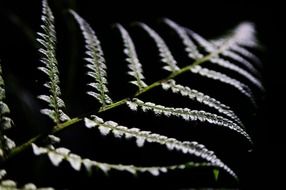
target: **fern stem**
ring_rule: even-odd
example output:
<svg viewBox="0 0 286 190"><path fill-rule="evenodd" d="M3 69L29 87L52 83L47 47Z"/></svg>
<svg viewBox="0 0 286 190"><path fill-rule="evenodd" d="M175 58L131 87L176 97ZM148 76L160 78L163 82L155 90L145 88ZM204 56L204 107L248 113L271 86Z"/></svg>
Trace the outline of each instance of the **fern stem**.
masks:
<svg viewBox="0 0 286 190"><path fill-rule="evenodd" d="M46 135L43 134L40 134L32 138L26 142L17 147L13 149L5 159L6 160L8 160L14 157L27 149L31 146L31 144L38 140L42 137Z"/></svg>
<svg viewBox="0 0 286 190"><path fill-rule="evenodd" d="M124 104L128 101L129 98L125 98L123 99L108 105L104 106L103 106L99 109L98 113L105 112L106 111L114 108Z"/></svg>
<svg viewBox="0 0 286 190"><path fill-rule="evenodd" d="M6 158L5 160L8 160L14 157L27 149L31 146L31 144L41 139L46 137L47 135L56 133L63 130L64 129L70 126L83 120L82 118L78 118L76 117L61 124L57 124L57 125L53 127L53 129L49 134L45 133L46 134L40 134L32 138L26 142L19 146L13 149L10 153Z"/></svg>
<svg viewBox="0 0 286 190"><path fill-rule="evenodd" d="M51 133L52 134L56 133L70 126L79 122L83 120L84 119L76 117L74 118L73 118L61 124L56 126L57 127L54 127Z"/></svg>
<svg viewBox="0 0 286 190"><path fill-rule="evenodd" d="M167 77L163 79L157 81L146 87L139 91L135 94L135 97L137 97L142 94L156 87L161 85L164 82L174 78L177 76L182 74L188 71L192 68L202 63L207 61L214 56L215 56L221 52L219 51L212 53L202 58L195 61L190 65L184 67L180 69L179 70L172 73Z"/></svg>

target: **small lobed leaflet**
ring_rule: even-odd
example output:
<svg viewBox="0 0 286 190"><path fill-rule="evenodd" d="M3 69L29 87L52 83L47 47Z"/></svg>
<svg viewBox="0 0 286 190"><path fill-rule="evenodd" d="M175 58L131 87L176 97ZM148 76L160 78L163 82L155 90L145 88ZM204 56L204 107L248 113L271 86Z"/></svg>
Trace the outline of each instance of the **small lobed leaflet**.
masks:
<svg viewBox="0 0 286 190"><path fill-rule="evenodd" d="M40 61L45 65L37 68L49 77L49 81L43 85L49 90L49 95L39 95L38 98L49 104L48 105L48 108L42 109L41 113L46 115L50 117L56 124L66 121L70 119L68 115L64 113L62 109L65 107L64 101L60 98L61 94L61 90L59 86L60 81L59 76L58 63L56 57L56 33L54 23L54 17L52 12L47 2L47 0L42 0L42 19L43 24L41 26L42 30L43 28L43 33L37 32L38 36L37 40L41 45L43 47L38 50L41 54Z"/></svg>
<svg viewBox="0 0 286 190"><path fill-rule="evenodd" d="M108 96L109 91L106 85L107 85L107 81L106 77L107 77L105 60L100 42L95 34L94 30L91 27L87 22L74 11L70 9L70 13L72 14L79 25L85 40L86 54L88 56L84 59L88 62L87 63L86 67L90 70L86 74L91 77L94 81L94 82L87 84L95 90L93 91L89 91L86 93L94 97L101 103L103 107L107 105L112 103L112 99Z"/></svg>

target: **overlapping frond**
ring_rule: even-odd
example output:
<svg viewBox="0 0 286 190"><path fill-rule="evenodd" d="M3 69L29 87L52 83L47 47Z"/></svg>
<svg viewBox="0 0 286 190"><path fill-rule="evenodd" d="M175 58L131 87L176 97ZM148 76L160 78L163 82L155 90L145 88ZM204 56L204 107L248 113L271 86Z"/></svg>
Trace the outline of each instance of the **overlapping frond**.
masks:
<svg viewBox="0 0 286 190"><path fill-rule="evenodd" d="M143 101L136 98L134 98L126 103L129 107L129 108L135 111L139 108L141 108L144 112L149 111L150 111L157 115L164 115L168 117L171 116L181 118L187 121L196 121L205 122L219 126L228 128L235 131L243 136L252 144L252 141L250 137L242 128L232 121L221 116L204 111L192 110L188 108L178 108L168 107L161 105L157 105L153 103L149 102L143 102Z"/></svg>
<svg viewBox="0 0 286 190"><path fill-rule="evenodd" d="M96 98L102 105L103 106L110 104L112 101L110 97L108 95L109 91L106 85L107 85L107 81L106 77L107 77L105 60L104 57L100 42L95 34L94 30L91 27L86 21L75 12L71 10L72 11L70 11L76 20L80 27L85 40L86 53L87 57L84 59L88 62L87 63L86 67L90 70L86 74L93 78L94 82L87 84L92 87L95 91L88 91L87 93L92 96Z"/></svg>
<svg viewBox="0 0 286 190"><path fill-rule="evenodd" d="M128 68L131 70L127 73L131 76L135 78L135 80L129 82L131 83L137 86L138 86L139 90L140 90L147 86L145 82L144 83L144 78L145 78L143 74L142 65L139 60L138 58L134 44L129 34L125 28L122 25L118 24L117 23L117 28L118 28L121 34L123 40L124 46L124 53L125 53L127 57L126 60L129 64L128 63Z"/></svg>
<svg viewBox="0 0 286 190"><path fill-rule="evenodd" d="M49 90L49 95L41 95L37 97L47 103L48 103L48 108L40 110L42 111L40 112L48 116L57 124L70 119L62 110L65 106L64 101L60 98L61 94L61 90L59 86L60 81L59 78L59 74L58 65L56 57L56 33L54 25L54 17L52 12L46 0L42 0L42 17L43 25L40 26L43 30L43 33L37 33L39 37L38 37L37 41L41 44L42 48L38 49L41 54L41 58L40 61L45 65L38 68L49 77L49 81L43 85Z"/></svg>
<svg viewBox="0 0 286 190"><path fill-rule="evenodd" d="M49 158L53 165L58 166L64 159L68 162L74 170L79 171L83 166L89 172L91 173L93 169L99 169L103 172L107 174L109 171L114 170L128 172L134 175L141 173L147 172L154 176L158 176L161 173L165 173L171 170L183 169L195 167L208 167L213 166L218 167L218 166L209 162L205 162L199 163L189 162L184 164L176 165L164 166L144 167L132 165L112 164L95 161L87 158L81 158L78 154L71 153L69 149L61 147L59 148L49 147L47 148L43 147L39 147L33 143L32 147L35 155L47 154ZM232 174L236 177L234 173Z"/></svg>
<svg viewBox="0 0 286 190"><path fill-rule="evenodd" d="M195 67L191 69L192 72L209 78L211 79L218 80L224 83L231 85L236 88L243 94L250 98L253 103L252 92L250 88L246 85L239 81L230 77L225 74L210 70L206 68L202 68L201 66L197 65ZM185 49L188 54L189 57L195 60L197 60L203 57L203 55L199 52L197 47L188 35L187 31L182 27L173 21L172 21L168 19L164 19L165 23L173 29L178 35L181 39L184 45L185 45ZM239 73L246 77L255 84L260 87L262 87L260 83L260 82L255 79L251 75L234 65L229 62L223 61L217 61L221 58L217 58L221 52L222 52L228 49L229 47L228 43L229 43L233 42L230 40L221 45L219 49L216 51L218 55L211 57L209 61L213 61L226 68L234 70ZM205 41L201 42L207 47L205 48L212 51L212 47ZM236 40L238 39L242 39L244 36L240 34L241 30L240 33L238 30L238 33L235 38Z"/></svg>
<svg viewBox="0 0 286 190"><path fill-rule="evenodd" d="M10 150L15 147L15 142L6 136L5 133L6 130L11 128L13 123L12 119L8 116L10 112L10 110L8 106L5 102L5 90L4 81L2 77L2 68L0 63L0 161L1 159L1 158L5 157Z"/></svg>
<svg viewBox="0 0 286 190"><path fill-rule="evenodd" d="M237 54L236 54L229 50L231 47L235 45L235 42L233 45L229 46L229 48L222 51L223 56L228 56L232 59L236 60L238 63L242 64L251 71L253 74L251 74L249 72L234 64L229 61L222 58L218 56L211 59L210 58L210 62L214 63L220 66L236 72L247 79L253 84L258 87L258 88L263 90L263 87L260 81L253 75L254 74L258 74L258 72L252 64ZM201 36L198 34L187 28L185 28L185 29L190 36L197 41L197 43L203 47L208 53L212 53L219 50L218 49L221 47L216 47L211 43L206 40Z"/></svg>

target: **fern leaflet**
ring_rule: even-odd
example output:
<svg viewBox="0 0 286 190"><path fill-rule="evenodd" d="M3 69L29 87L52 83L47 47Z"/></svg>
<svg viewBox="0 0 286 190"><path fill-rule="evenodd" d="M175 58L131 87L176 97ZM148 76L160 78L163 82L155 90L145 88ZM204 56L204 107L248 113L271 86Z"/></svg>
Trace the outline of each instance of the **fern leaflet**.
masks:
<svg viewBox="0 0 286 190"><path fill-rule="evenodd" d="M239 54L253 61L256 65L256 66L260 68L261 66L261 60L254 54L245 48L244 48L237 44L235 44L231 46L230 49L232 51L237 54Z"/></svg>
<svg viewBox="0 0 286 190"><path fill-rule="evenodd" d="M139 106L144 112L149 111L151 111L157 115L173 116L181 118L187 121L196 121L205 122L216 125L228 128L237 132L242 135L252 144L252 141L249 135L239 126L235 123L230 120L218 115L203 111L193 110L191 110L187 108L180 108L166 107L161 105L157 105L153 103L149 102L144 102L134 97L132 101L128 101L127 104L131 110L137 110Z"/></svg>
<svg viewBox="0 0 286 190"><path fill-rule="evenodd" d="M144 167L136 166L132 165L112 164L95 161L87 158L82 158L78 155L70 152L70 150L63 147L58 148L50 147L47 148L43 147L39 147L33 143L32 145L34 154L37 155L47 154L53 165L58 166L64 159L68 162L74 170L79 171L83 165L87 171L91 173L93 168L99 169L107 174L111 170L123 171L131 173L132 175L136 175L138 173L148 172L152 175L157 176L161 173L165 173L169 170L184 169L194 167L208 167L212 166L219 167L211 163L206 162L200 163L189 162L184 164L178 165L166 166ZM236 177L235 174L232 175Z"/></svg>
<svg viewBox="0 0 286 190"><path fill-rule="evenodd" d="M96 36L94 31L88 23L75 12L71 10L70 11L76 20L80 27L82 31L82 33L85 39L86 46L86 52L87 58L84 59L89 63L85 66L90 70L86 73L96 81L92 83L87 84L90 86L98 92L90 91L86 92L90 95L94 97L101 103L103 107L106 105L111 104L112 102L111 98L107 95L109 91L107 87L106 70L105 58L104 60L103 52L101 47L100 42Z"/></svg>
<svg viewBox="0 0 286 190"><path fill-rule="evenodd" d="M185 49L187 53L188 51L188 56L193 59L196 60L202 58L203 56L199 51L197 47L194 43L189 37L186 31L176 23L175 22L170 20L171 19L164 19L164 22L175 31L182 40L182 41L186 48Z"/></svg>
<svg viewBox="0 0 286 190"><path fill-rule="evenodd" d="M236 115L231 109L230 107L225 105L219 101L215 99L196 90L177 84L175 80L168 80L170 81L163 82L161 85L164 90L170 90L174 93L179 93L183 96L185 96L193 100L195 100L206 105L215 109L220 113L221 113L227 116L232 119L236 122L242 126L243 126L242 122L240 120Z"/></svg>
<svg viewBox="0 0 286 190"><path fill-rule="evenodd" d="M174 58L172 54L164 40L162 39L160 35L147 25L143 23L139 23L139 26L141 26L154 40L160 53L161 60L162 62L168 64L162 68L166 69L165 70L172 72L174 72L180 69L177 65L177 61Z"/></svg>
<svg viewBox="0 0 286 190"><path fill-rule="evenodd" d="M161 135L152 133L149 131L141 131L137 128L126 128L128 127L118 125L116 122L110 121L105 122L100 118L96 116L92 116L92 120L85 117L85 123L86 127L91 128L97 127L101 133L101 134L106 135L112 132L114 136L120 138L124 136L127 139L134 138L136 139L136 143L138 147L142 147L145 141L152 143L158 143L166 146L170 150L174 149L181 152L185 154L191 154L201 158L210 163L211 165L220 167L227 171L233 176L235 175L226 165L219 160L213 152L208 150L202 145L195 142L184 141L184 142L179 141L173 138L169 138ZM201 164L199 163L196 165L198 166Z"/></svg>
<svg viewBox="0 0 286 190"><path fill-rule="evenodd" d="M236 72L247 79L253 84L261 90L264 90L264 88L261 83L258 79L248 72L232 63L227 60L222 59L222 58L215 57L210 60L213 63L215 63L220 66Z"/></svg>
<svg viewBox="0 0 286 190"><path fill-rule="evenodd" d="M54 17L52 11L48 5L47 0L42 0L42 20L44 24L41 26L44 32L45 33L38 33L39 38L36 40L43 46L38 50L42 55L40 60L45 66L38 68L49 77L49 81L43 85L48 88L50 95L42 95L38 96L38 98L48 103L49 108L43 109L40 112L48 116L57 124L66 121L70 119L62 110L65 106L64 101L60 98L61 92L59 85L60 81L59 78L59 74L58 65L56 57L56 33L54 25Z"/></svg>
<svg viewBox="0 0 286 190"><path fill-rule="evenodd" d="M144 78L145 78L143 74L142 65L139 60L136 52L134 44L129 34L123 26L119 24L117 24L117 28L118 28L121 34L123 40L124 46L125 47L124 52L127 56L126 61L130 63L129 64L128 66L131 71L128 72L129 75L135 78L135 80L130 82L131 83L137 86L138 86L139 90L141 90L148 85L144 82Z"/></svg>
<svg viewBox="0 0 286 190"><path fill-rule="evenodd" d="M249 87L239 81L228 76L222 73L216 71L201 67L202 66L198 65L190 69L191 73L195 73L201 75L201 76L216 80L217 80L223 83L228 84L234 87L247 97L249 98L253 105L256 105L256 103L253 97L252 91L249 88Z"/></svg>

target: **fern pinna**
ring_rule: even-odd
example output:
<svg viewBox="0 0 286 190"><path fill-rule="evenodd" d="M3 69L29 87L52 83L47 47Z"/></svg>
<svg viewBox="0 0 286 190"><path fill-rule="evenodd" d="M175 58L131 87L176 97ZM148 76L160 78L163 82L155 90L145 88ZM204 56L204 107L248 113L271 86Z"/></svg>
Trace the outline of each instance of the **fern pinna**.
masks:
<svg viewBox="0 0 286 190"><path fill-rule="evenodd" d="M87 94L91 96L96 106L98 102L101 107L96 107L90 112L77 117L73 117L65 111L65 103L61 96L63 91L60 82L60 70L58 65L62 63L57 60L57 35L55 27L55 18L47 0L42 0L41 32L37 32L41 65L37 68L45 74L46 81L43 85L46 89L45 93L38 96L47 106L39 111L50 118L55 125L48 130L15 147L15 143L6 136L6 130L14 124L9 116L10 111L5 101L4 82L0 68L0 103L1 107L0 150L1 162L5 163L26 150L32 150L34 155L48 158L55 167L65 166L77 172L86 172L88 176L96 176L102 173L109 175L117 172L121 175L129 174L139 178L146 175L152 178L171 175L175 172L194 171L206 170L214 175L214 180L218 179L220 172L236 180L240 177L227 163L227 160L222 159L204 145L190 138L178 138L158 129L150 123L146 128L138 123L138 126L131 127L128 122L115 121L107 115L110 111L121 107L128 111L131 117L135 115L164 118L168 120L177 120L176 130L182 130L181 124L192 128L196 126L205 130L223 130L228 133L243 139L248 146L252 148L253 142L244 121L233 107L219 97L208 95L208 91L197 89L191 85L181 82L178 78L182 76L197 76L220 85L225 85L242 95L251 106L256 107L257 101L255 94L264 90L260 80L261 60L252 52L258 45L253 24L246 22L239 25L226 35L217 39L207 40L195 32L167 18L163 19L163 25L168 28L163 32L168 33L173 32L173 37L179 39L182 46L178 48L188 59L188 64L183 64L173 51L171 44L164 38L165 34L158 32L143 22L139 22L135 24L145 37L152 41L152 45L157 49L156 55L162 64L162 68L167 75L159 80L149 82L148 77L152 71L144 70L144 59L140 59L141 53L140 48L136 47L136 39L132 38L133 34L128 31L126 27L120 24L115 24L114 31L119 36L122 50L116 50L123 56L129 82L137 87L137 91L125 98L117 100L112 95L112 85L109 86L108 59L104 54L104 49L101 44L100 39L89 23L74 10L70 10L69 13L81 33L85 48L85 69L90 81L86 81L87 85ZM100 135L112 139L120 139L119 143L134 142L143 153L149 145L157 147L168 154L180 155L184 158L178 162L172 160L165 163L151 163L145 164L104 160L100 157L87 155L73 152L72 147L61 145L62 137L58 137L58 133L72 126L79 126L94 135ZM171 104L165 105L145 94L151 94L155 89L166 95L187 101L190 101L199 106L175 106ZM38 189L34 184L27 184L19 188L14 181L5 179L6 171L5 164L0 169L0 189L32 189ZM54 189L52 188L38 188L41 189Z"/></svg>

